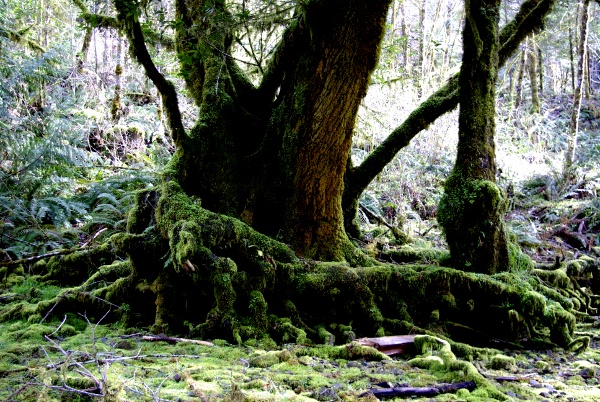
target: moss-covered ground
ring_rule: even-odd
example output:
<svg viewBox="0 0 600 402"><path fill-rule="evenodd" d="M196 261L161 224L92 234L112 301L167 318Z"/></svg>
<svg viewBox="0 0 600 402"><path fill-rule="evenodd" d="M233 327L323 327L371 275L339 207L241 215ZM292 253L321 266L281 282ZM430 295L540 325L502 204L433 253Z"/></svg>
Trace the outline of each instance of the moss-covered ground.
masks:
<svg viewBox="0 0 600 402"><path fill-rule="evenodd" d="M216 401L220 400L237 401L376 401L375 397L367 393L370 389L394 386L426 387L437 384L471 380L477 383L476 389L411 400L447 401L526 400L596 401L600 399L600 326L595 324L580 325L577 329L593 337L589 349L577 354L560 350L546 351L475 350L470 359L459 357L464 347L425 336L417 343L420 349L418 355L401 355L389 359L354 345L310 347L293 344L277 346L270 342L253 341L241 346L234 346L215 339L212 346L181 342L147 341L142 338L143 333L121 327L118 323L105 325L88 321L83 313L45 322L9 321L0 324L0 401Z"/></svg>
<svg viewBox="0 0 600 402"><path fill-rule="evenodd" d="M527 198L528 204L519 205L507 214L511 240L533 259L522 257L524 264L515 264L513 272L496 276L497 281L524 289L512 325L519 325L524 316L532 319L519 330L524 338L522 344L537 350L504 349L499 342L496 349L479 349L426 336L418 338L417 353L387 358L374 350L338 339L335 346L320 346L312 344L282 342L278 346L270 339L244 339L241 345L233 345L221 340L207 339L213 346L182 342L150 341L143 338L151 331L148 318L133 305L109 303L112 297L105 292L88 290L122 280L130 270L127 261L101 266L94 272L79 272L81 276L48 280L53 264L37 263L28 270L22 266L3 270L0 297L0 401L69 401L88 400L111 401L294 401L311 400L334 401L376 401L368 390L386 387L425 387L443 383L475 381L476 389L411 399L426 401L485 401L489 400L570 401L600 401L600 322L597 317L598 297L597 267L598 249L594 239L598 227L595 201L570 199L557 203ZM404 272L442 272L447 253L435 228L421 230L428 234L413 240L410 245L397 246L378 228L368 232L372 239L363 250L381 262L396 262ZM542 317L557 315L561 311L552 299L559 301L575 315L574 332L568 337L584 343L570 346L578 352L525 342L537 337L548 338ZM427 327L414 329L414 333L452 333L466 328L457 325L440 330L436 325L443 310L432 310ZM363 275L392 268L383 266L362 269ZM456 286L454 300L465 296ZM58 303L67 297L70 302L66 305ZM565 328L570 332L571 320Z"/></svg>

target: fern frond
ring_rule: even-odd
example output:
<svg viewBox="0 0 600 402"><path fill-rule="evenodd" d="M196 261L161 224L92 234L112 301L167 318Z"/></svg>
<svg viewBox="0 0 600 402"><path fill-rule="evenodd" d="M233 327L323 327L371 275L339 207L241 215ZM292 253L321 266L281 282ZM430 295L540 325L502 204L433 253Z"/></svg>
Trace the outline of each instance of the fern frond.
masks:
<svg viewBox="0 0 600 402"><path fill-rule="evenodd" d="M108 215L112 213L112 214L120 216L124 215L123 214L123 212L113 205L108 203L104 203L98 205L94 208L93 213L103 213Z"/></svg>
<svg viewBox="0 0 600 402"><path fill-rule="evenodd" d="M103 192L97 196L97 199L100 200L104 199L110 202L114 206L119 205L119 201L117 199L114 195L109 193Z"/></svg>

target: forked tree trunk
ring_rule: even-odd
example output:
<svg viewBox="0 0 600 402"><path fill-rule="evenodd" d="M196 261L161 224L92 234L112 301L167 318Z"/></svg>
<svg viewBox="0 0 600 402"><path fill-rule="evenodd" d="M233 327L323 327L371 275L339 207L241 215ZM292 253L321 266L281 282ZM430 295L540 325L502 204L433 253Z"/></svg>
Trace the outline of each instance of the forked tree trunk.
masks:
<svg viewBox="0 0 600 402"><path fill-rule="evenodd" d="M459 139L455 166L445 185L445 193L438 209L438 220L442 224L449 246L453 264L462 269L490 274L508 269L508 250L503 225L504 200L502 192L495 182L496 168L494 139L495 127L495 87L498 63L498 22L501 0L471 0L466 3L466 21L463 33L463 59L460 76Z"/></svg>
<svg viewBox="0 0 600 402"><path fill-rule="evenodd" d="M231 39L227 29L232 20L223 1L198 0L194 2L177 1L177 14L182 23L178 32L180 60L189 91L200 107L198 122L189 134L177 138L178 150L168 170L189 194L200 197L203 206L213 211L239 217L262 232L281 238L290 244L299 255L313 259L343 261L353 259L355 252L344 229L341 201L344 175L350 153L352 133L359 104L366 93L370 74L377 62L387 13L391 0L311 1L301 3L299 19L286 31L260 85L255 88L230 57ZM191 33L198 29L204 33L200 36Z"/></svg>

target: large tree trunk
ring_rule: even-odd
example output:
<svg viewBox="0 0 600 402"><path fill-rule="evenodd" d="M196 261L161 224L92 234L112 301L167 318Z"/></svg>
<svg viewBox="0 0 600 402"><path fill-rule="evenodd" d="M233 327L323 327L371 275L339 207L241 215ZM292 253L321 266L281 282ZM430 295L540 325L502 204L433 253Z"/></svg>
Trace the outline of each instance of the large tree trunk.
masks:
<svg viewBox="0 0 600 402"><path fill-rule="evenodd" d="M345 0L318 7L310 4L304 18L311 37L298 62L298 66L290 77L289 92L284 95L280 117L286 116L286 127L283 146L287 153L291 148L296 153L283 160L292 192L287 202L289 215L285 225L286 233L297 253L306 257L340 261L345 259L349 242L344 230L341 200L343 189L343 178L350 153L354 124L359 105L366 94L369 77L378 60L379 46L385 31L385 20L390 1Z"/></svg>
<svg viewBox="0 0 600 402"><path fill-rule="evenodd" d="M184 138L171 165L171 173L188 193L201 197L204 206L214 211L240 217L259 230L272 235L282 234L298 254L309 258L340 261L354 258L354 252L344 229L341 202L344 175L350 151L353 128L360 101L365 96L370 74L377 63L380 43L385 30L385 20L390 0L303 2L298 20L286 32L260 87L254 88L231 59L223 56L230 53L231 41L224 28L230 19L223 1L196 1L194 5L178 1L178 15L190 30L180 29L180 57L190 91L200 106L199 121L188 136ZM206 34L199 38L189 35L192 27L201 27ZM211 13L204 12L210 6Z"/></svg>
<svg viewBox="0 0 600 402"><path fill-rule="evenodd" d="M504 200L502 192L495 182L496 169L494 136L495 130L495 87L498 63L498 21L500 0L471 0L466 3L466 20L463 36L464 48L460 79L459 139L455 166L445 185L445 193L438 210L438 219L444 229L454 265L468 270L490 274L508 269L508 250L503 225Z"/></svg>

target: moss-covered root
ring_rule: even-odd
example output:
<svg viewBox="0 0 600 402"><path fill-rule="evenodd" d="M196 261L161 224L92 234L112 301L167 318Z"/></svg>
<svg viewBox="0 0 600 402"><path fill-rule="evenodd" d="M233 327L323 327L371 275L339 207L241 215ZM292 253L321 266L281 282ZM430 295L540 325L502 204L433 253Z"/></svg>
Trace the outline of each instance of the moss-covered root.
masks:
<svg viewBox="0 0 600 402"><path fill-rule="evenodd" d="M444 230L451 254L451 259L454 266L465 271L479 272L489 274L509 270L509 254L508 245L501 216L504 206L504 197L501 190L494 182L487 180L471 180L463 178L456 167L446 183L444 196L440 202L437 218Z"/></svg>
<svg viewBox="0 0 600 402"><path fill-rule="evenodd" d="M481 398L499 400L509 400L506 396L495 389L493 385L484 377L480 374L475 366L469 362L458 360L452 351L448 341L429 335L417 335L414 340L417 349L422 355L408 361L411 365L425 369L443 371L449 373L456 374L456 381L474 381L477 385L477 389L472 392L473 395Z"/></svg>
<svg viewBox="0 0 600 402"><path fill-rule="evenodd" d="M84 281L102 265L109 264L119 258L117 249L111 239L97 247L88 249L61 256L52 257L48 262L41 261L36 264L36 270L40 270L44 269L47 273L39 280L49 283L55 283L64 286L75 286L80 284Z"/></svg>

